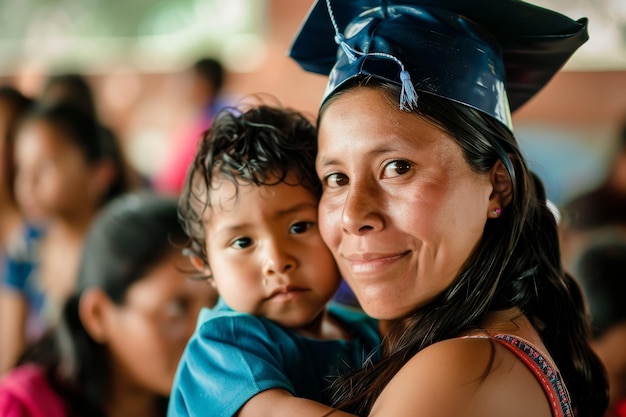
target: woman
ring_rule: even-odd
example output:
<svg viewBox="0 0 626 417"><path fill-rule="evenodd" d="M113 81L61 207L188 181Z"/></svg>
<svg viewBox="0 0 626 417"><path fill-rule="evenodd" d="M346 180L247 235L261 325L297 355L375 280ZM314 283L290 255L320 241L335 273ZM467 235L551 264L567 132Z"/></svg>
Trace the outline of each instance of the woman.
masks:
<svg viewBox="0 0 626 417"><path fill-rule="evenodd" d="M513 135L509 108L516 109L541 88L587 38L585 18L575 22L565 16L515 0L463 1L459 0L351 1L328 1L315 4L290 53L305 69L331 76L319 115L317 171L325 187L320 204L320 231L364 310L374 318L390 321L381 361L337 380L335 396L338 408L363 416L601 416L606 408L607 390L604 370L589 346L589 326L581 290L562 268L556 223L539 180L529 171Z"/></svg>
<svg viewBox="0 0 626 417"><path fill-rule="evenodd" d="M120 196L107 205L95 220L87 236L76 289L64 305L59 326L29 351L20 365L0 379L0 415L8 417L123 416L165 416L168 397L178 362L187 341L194 329L200 307L213 305L218 297L207 283L188 279L186 271L192 269L179 247L187 239L177 219L177 200L144 193Z"/></svg>
<svg viewBox="0 0 626 417"><path fill-rule="evenodd" d="M15 241L19 236L23 221L15 196L13 183L15 171L13 156L13 150L16 132L21 121L32 105L32 99L24 95L17 88L6 86L0 86L0 375L10 368L14 354L16 344L10 337L23 331L20 322L13 317L15 311L20 309L22 305L21 299L14 297L10 288L12 284L5 278L6 272L3 267L5 258L15 249Z"/></svg>
<svg viewBox="0 0 626 417"><path fill-rule="evenodd" d="M10 319L2 329L1 350L4 355L2 361L4 370L14 366L17 359L28 345L39 338L48 327L56 321L59 307L73 289L84 238L91 221L107 201L130 189L121 150L118 145L93 116L66 104L57 104L45 107L33 107L23 118L16 132L12 154L15 172L14 186L16 201L24 220L20 231L13 239L2 265L4 276L0 296L5 301L0 322Z"/></svg>

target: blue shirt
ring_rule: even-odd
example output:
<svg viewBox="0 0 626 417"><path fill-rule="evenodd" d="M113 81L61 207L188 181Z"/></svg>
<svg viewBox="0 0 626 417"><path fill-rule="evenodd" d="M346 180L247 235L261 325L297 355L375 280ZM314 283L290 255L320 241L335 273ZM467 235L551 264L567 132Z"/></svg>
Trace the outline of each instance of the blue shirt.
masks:
<svg viewBox="0 0 626 417"><path fill-rule="evenodd" d="M328 387L333 378L351 369L360 368L368 357L376 358L380 341L377 322L359 311L333 303L329 303L329 313L343 324L355 336L350 340L321 340L304 337L290 329L286 329L267 319L244 313L234 312L221 299L213 310L206 309L201 312L196 331L189 342L179 364L170 398L168 417L200 416L231 417L253 396L268 389L283 389L295 396L329 404Z"/></svg>
<svg viewBox="0 0 626 417"><path fill-rule="evenodd" d="M3 289L15 292L24 298L28 305L26 337L28 341L38 339L45 329L46 323L43 310L45 298L40 286L38 271L40 261L39 246L44 234L44 229L31 225L25 225L19 240L13 241L7 249L0 261L2 274L0 283Z"/></svg>

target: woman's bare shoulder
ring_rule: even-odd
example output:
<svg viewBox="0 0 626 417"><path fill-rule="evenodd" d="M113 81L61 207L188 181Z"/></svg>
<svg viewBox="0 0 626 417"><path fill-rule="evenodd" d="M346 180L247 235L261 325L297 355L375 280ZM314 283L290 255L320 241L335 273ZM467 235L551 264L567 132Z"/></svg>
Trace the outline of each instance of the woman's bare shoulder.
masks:
<svg viewBox="0 0 626 417"><path fill-rule="evenodd" d="M443 416L485 417L506 415L515 416L518 409L521 415L552 416L541 386L527 367L507 349L489 338L457 338L445 340L432 345L421 351L406 363L394 377L380 395L372 411L372 416L418 416L422 417Z"/></svg>

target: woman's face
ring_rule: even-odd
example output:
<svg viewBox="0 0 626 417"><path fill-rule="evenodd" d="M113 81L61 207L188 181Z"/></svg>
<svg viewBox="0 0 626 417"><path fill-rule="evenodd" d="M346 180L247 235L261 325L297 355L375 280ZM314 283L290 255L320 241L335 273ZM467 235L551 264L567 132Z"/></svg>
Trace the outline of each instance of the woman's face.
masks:
<svg viewBox="0 0 626 417"><path fill-rule="evenodd" d="M453 281L481 238L488 215L492 186L489 175L473 172L464 159L461 148L444 132L416 114L401 111L379 91L369 88L358 88L344 93L328 106L320 120L317 171L325 186L319 208L321 233L336 259L342 274L350 285L365 311L377 319L393 319L398 318L424 305L446 289Z"/></svg>
<svg viewBox="0 0 626 417"><path fill-rule="evenodd" d="M169 395L179 359L195 327L197 317L201 307L214 305L217 299L216 291L205 281L191 280L183 270L189 270L188 259L181 254L175 253L165 257L140 280L129 287L122 305L110 304L106 314L106 344L112 358L114 373L113 383L127 388L134 387L162 395Z"/></svg>
<svg viewBox="0 0 626 417"><path fill-rule="evenodd" d="M15 184L16 197L21 208L29 220L38 220L61 215L68 215L89 200L94 168L89 164L81 150L75 146L48 122L41 120L34 120L26 123L19 132L16 138L14 156L16 173Z"/></svg>

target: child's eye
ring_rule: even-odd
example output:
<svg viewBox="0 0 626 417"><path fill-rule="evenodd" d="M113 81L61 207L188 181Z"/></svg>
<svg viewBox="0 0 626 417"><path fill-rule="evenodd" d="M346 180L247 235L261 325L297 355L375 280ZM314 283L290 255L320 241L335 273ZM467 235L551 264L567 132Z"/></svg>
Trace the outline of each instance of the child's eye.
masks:
<svg viewBox="0 0 626 417"><path fill-rule="evenodd" d="M404 174L410 171L412 167L411 163L403 160L395 160L390 162L384 167L383 172L383 178L391 178L399 176Z"/></svg>
<svg viewBox="0 0 626 417"><path fill-rule="evenodd" d="M310 229L313 225L313 223L311 222L299 222L294 224L293 224L290 229L290 233L296 234L300 234L305 232Z"/></svg>
<svg viewBox="0 0 626 417"><path fill-rule="evenodd" d="M231 242L230 246L233 247L237 248L242 249L246 248L252 245L252 239L248 237L243 237L235 239Z"/></svg>
<svg viewBox="0 0 626 417"><path fill-rule="evenodd" d="M347 185L349 182L348 178L346 175L339 173L334 173L325 177L324 180L325 185L330 188L336 188Z"/></svg>

